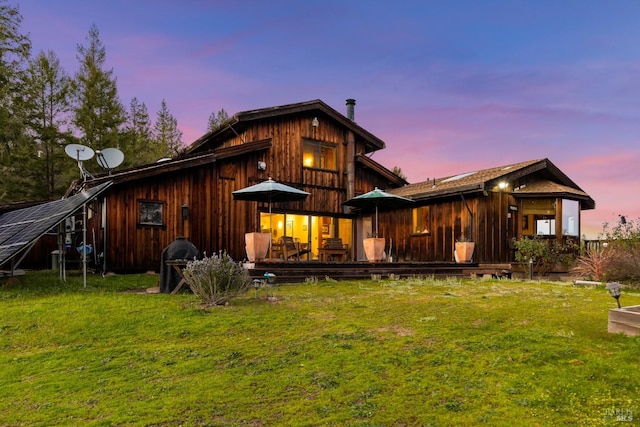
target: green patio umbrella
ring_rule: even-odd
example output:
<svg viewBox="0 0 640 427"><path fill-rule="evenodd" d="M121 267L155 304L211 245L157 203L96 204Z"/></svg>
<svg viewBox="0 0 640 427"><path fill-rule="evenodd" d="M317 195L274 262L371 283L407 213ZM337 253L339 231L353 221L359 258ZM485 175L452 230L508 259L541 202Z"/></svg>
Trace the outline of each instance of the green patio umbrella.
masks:
<svg viewBox="0 0 640 427"><path fill-rule="evenodd" d="M342 203L344 205L365 209L370 208L375 208L375 237L378 237L378 209L380 208L385 209L399 207L413 202L413 200L386 192L376 187L374 190L352 198Z"/></svg>
<svg viewBox="0 0 640 427"><path fill-rule="evenodd" d="M266 181L238 190L232 192L234 200L264 202L268 203L270 227L270 234L272 231L272 219L271 215L272 203L277 202L301 201L311 194L298 189L278 182L269 177Z"/></svg>

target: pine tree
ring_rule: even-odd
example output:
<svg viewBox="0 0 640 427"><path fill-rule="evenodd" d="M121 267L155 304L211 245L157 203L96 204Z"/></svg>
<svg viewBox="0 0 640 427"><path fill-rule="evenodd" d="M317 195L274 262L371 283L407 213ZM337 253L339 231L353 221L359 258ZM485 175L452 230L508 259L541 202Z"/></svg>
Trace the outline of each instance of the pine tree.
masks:
<svg viewBox="0 0 640 427"><path fill-rule="evenodd" d="M182 133L177 126L177 121L167 108L166 101L163 99L161 103L161 108L157 115L157 119L154 126L156 140L158 145L166 149L165 154L172 157L181 154L183 150Z"/></svg>
<svg viewBox="0 0 640 427"><path fill-rule="evenodd" d="M220 109L217 113L211 113L208 120L208 124L207 131L211 132L217 129L225 122L229 119L228 113L224 109Z"/></svg>
<svg viewBox="0 0 640 427"><path fill-rule="evenodd" d="M74 140L68 129L69 124L68 113L72 110L70 93L71 87L71 79L60 66L59 60L52 50L46 53L42 52L31 61L24 80L22 100L26 117L29 139L23 146L26 150L20 150L24 156L20 162L23 170L20 175L31 185L26 186L30 191L33 199L51 199L62 195L72 178L75 170L64 154L64 146Z"/></svg>
<svg viewBox="0 0 640 427"><path fill-rule="evenodd" d="M407 178L407 176L403 173L401 168L397 166L394 166L392 173L404 180L408 179Z"/></svg>
<svg viewBox="0 0 640 427"><path fill-rule="evenodd" d="M159 147L153 135L151 127L151 123L145 103L140 103L135 96L131 101L125 125L125 130L120 148L125 155L125 161L124 166L133 166L155 162L166 154L166 148Z"/></svg>
<svg viewBox="0 0 640 427"><path fill-rule="evenodd" d="M104 71L106 53L105 48L99 38L99 33L95 24L90 27L87 39L88 46L77 45L80 70L75 76L74 89L77 104L74 117L74 123L80 132L80 142L95 149L111 147L118 147L120 132L120 126L125 122L124 109L117 95L117 80L113 75L113 69Z"/></svg>
<svg viewBox="0 0 640 427"><path fill-rule="evenodd" d="M8 4L6 0L0 0L0 177L0 202L16 201L22 198L21 189L13 183L11 178L16 176L15 162L11 161L12 152L26 140L23 112L19 109L20 83L23 78L26 65L30 55L31 44L28 36L20 34L20 26L23 18L18 8Z"/></svg>

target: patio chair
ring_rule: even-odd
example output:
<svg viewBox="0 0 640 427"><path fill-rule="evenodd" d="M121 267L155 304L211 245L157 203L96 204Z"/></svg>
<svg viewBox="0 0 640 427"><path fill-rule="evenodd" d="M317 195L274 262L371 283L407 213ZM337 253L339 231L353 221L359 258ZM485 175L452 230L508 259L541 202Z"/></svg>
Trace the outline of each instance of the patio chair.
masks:
<svg viewBox="0 0 640 427"><path fill-rule="evenodd" d="M343 261L347 258L348 254L348 244L343 244L342 239L340 238L328 238L324 241L324 245L319 249L319 253L321 261L326 262L333 259L335 257L339 258L339 260Z"/></svg>
<svg viewBox="0 0 640 427"><path fill-rule="evenodd" d="M295 240L289 236L282 236L279 240L282 250L284 259L289 261L289 258L294 257L299 261L300 259L300 255L304 255L311 252L311 250L307 248L302 248L300 243L296 238Z"/></svg>

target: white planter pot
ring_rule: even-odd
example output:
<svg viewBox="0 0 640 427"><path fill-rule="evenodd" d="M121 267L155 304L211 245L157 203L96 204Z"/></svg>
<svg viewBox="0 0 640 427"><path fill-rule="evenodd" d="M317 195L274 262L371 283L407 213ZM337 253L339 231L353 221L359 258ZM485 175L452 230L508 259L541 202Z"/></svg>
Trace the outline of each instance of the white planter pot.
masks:
<svg viewBox="0 0 640 427"><path fill-rule="evenodd" d="M456 258L456 262L463 263L467 263L471 261L475 247L475 242L456 242L455 244Z"/></svg>
<svg viewBox="0 0 640 427"><path fill-rule="evenodd" d="M252 262L257 260L261 260L266 258L270 245L271 241L271 237L270 233L265 233L254 232L250 233L245 233L245 239L246 249L248 260Z"/></svg>
<svg viewBox="0 0 640 427"><path fill-rule="evenodd" d="M367 238L363 239L363 243L365 254L369 262L378 262L383 260L384 251L385 247L385 238Z"/></svg>

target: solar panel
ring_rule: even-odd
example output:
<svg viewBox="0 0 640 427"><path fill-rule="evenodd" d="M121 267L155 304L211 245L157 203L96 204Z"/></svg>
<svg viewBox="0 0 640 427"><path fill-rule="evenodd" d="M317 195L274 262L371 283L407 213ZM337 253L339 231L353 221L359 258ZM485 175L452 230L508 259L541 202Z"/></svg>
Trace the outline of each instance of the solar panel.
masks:
<svg viewBox="0 0 640 427"><path fill-rule="evenodd" d="M92 200L109 187L113 183L109 181L100 185L70 197L39 205L10 212L0 215L0 266L30 245L81 207Z"/></svg>

